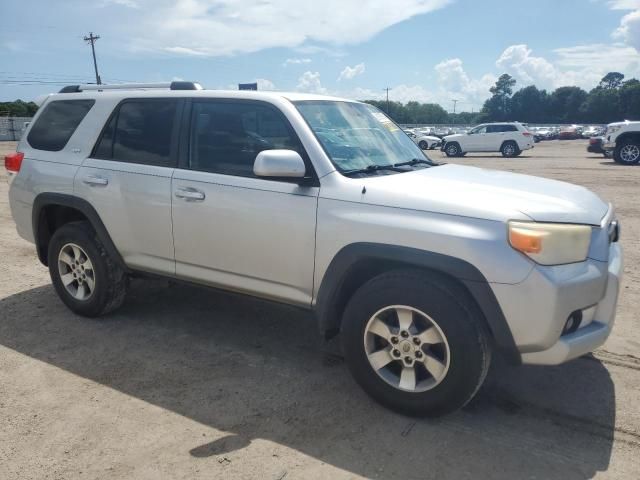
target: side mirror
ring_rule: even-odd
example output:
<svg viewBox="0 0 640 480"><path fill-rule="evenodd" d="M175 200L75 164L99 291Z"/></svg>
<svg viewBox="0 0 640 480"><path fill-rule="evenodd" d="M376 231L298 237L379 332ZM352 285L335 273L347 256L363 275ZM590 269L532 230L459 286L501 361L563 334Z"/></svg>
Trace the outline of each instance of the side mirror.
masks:
<svg viewBox="0 0 640 480"><path fill-rule="evenodd" d="M257 155L254 164L253 171L256 176L271 178L275 177L286 178L305 178L306 168L303 160L297 151L289 150L279 150L264 150Z"/></svg>

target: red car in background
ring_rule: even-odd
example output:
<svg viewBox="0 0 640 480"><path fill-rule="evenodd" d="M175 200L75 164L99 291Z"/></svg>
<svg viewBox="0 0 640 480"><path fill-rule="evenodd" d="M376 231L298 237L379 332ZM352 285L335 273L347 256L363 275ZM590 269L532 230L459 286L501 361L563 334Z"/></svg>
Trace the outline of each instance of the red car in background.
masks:
<svg viewBox="0 0 640 480"><path fill-rule="evenodd" d="M558 139L561 140L571 140L581 138L581 135L579 131L576 127L563 127L560 131L558 135Z"/></svg>

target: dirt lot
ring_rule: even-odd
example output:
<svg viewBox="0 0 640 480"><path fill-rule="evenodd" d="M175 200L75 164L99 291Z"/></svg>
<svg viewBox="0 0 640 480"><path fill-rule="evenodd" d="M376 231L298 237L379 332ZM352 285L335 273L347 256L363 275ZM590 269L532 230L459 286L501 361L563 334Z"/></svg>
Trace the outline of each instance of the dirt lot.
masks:
<svg viewBox="0 0 640 480"><path fill-rule="evenodd" d="M373 403L352 381L343 363L324 358L312 318L293 308L160 281L135 281L123 309L103 320L87 320L71 314L55 296L45 268L36 260L34 247L17 237L7 204L7 186L3 168L0 188L0 479L162 479L256 478L260 479L357 478L405 479L448 478L640 478L640 334L637 327L640 302L640 167L623 167L585 152L586 141L544 143L519 158L507 160L489 155L467 156L458 163L523 172L582 184L617 205L627 263L616 327L608 343L594 355L555 368L493 366L486 385L471 404L459 413L437 420L417 420L399 416ZM0 151L15 148L15 144L0 144Z"/></svg>

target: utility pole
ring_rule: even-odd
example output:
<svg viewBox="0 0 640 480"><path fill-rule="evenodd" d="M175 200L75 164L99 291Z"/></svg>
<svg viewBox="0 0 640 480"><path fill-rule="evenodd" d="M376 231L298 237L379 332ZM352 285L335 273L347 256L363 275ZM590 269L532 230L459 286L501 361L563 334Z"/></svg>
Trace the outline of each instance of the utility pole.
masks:
<svg viewBox="0 0 640 480"><path fill-rule="evenodd" d="M389 90L392 88L388 87L387 87L382 90L386 91L386 105L387 115L390 115L389 108Z"/></svg>
<svg viewBox="0 0 640 480"><path fill-rule="evenodd" d="M98 71L94 43L101 37L90 32L89 36L84 36L84 41L85 41L91 44L95 74L97 86L102 84Z"/></svg>
<svg viewBox="0 0 640 480"><path fill-rule="evenodd" d="M456 107L458 100L456 99L452 99L453 105L453 112L455 115L456 111Z"/></svg>

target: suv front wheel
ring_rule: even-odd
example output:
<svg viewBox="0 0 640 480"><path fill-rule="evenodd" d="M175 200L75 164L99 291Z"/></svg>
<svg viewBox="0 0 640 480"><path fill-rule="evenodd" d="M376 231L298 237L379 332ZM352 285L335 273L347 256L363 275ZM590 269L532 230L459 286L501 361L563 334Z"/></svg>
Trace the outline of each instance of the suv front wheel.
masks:
<svg viewBox="0 0 640 480"><path fill-rule="evenodd" d="M98 236L88 222L73 222L64 225L56 230L50 241L48 251L48 261L50 274L55 290L66 306L76 313L85 316L94 317L106 314L118 308L123 302L126 294L127 280L126 274L108 254Z"/></svg>
<svg viewBox="0 0 640 480"><path fill-rule="evenodd" d="M490 363L491 354L486 327L476 307L454 283L445 278L414 270L400 270L383 274L369 281L356 292L345 309L341 333L343 352L351 373L366 392L383 405L405 414L420 416L439 415L453 411L465 405L475 394L484 380Z"/></svg>
<svg viewBox="0 0 640 480"><path fill-rule="evenodd" d="M457 142L453 142L451 143L447 143L444 150L446 155L449 157L455 157L462 156L462 151L458 143Z"/></svg>
<svg viewBox="0 0 640 480"><path fill-rule="evenodd" d="M636 141L628 141L617 146L614 152L614 159L617 163L631 165L636 164L640 162L640 142Z"/></svg>

